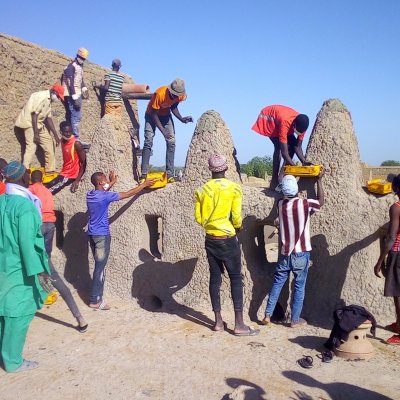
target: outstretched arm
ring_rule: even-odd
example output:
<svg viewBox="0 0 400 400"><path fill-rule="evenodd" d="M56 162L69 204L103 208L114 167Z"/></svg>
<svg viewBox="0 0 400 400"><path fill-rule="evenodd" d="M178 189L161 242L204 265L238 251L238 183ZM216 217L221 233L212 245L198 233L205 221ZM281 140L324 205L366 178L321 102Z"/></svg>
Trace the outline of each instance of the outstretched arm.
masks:
<svg viewBox="0 0 400 400"><path fill-rule="evenodd" d="M297 140L297 144L295 147L295 153L303 165L312 165L312 163L308 162L305 158L302 148L302 146L303 140L302 140L298 138Z"/></svg>
<svg viewBox="0 0 400 400"><path fill-rule="evenodd" d="M145 181L137 186L126 192L119 192L120 200L128 198L133 196L139 193L144 189L153 185L157 180L158 179L146 179Z"/></svg>
<svg viewBox="0 0 400 400"><path fill-rule="evenodd" d="M193 122L193 118L190 116L182 117L178 109L177 104L171 107L171 111L177 119L183 123Z"/></svg>
<svg viewBox="0 0 400 400"><path fill-rule="evenodd" d="M288 149L288 145L289 144L280 142L280 148L281 154L283 158L287 165L295 165L294 161L292 159L289 154Z"/></svg>
<svg viewBox="0 0 400 400"><path fill-rule="evenodd" d="M59 138L55 128L54 123L51 117L47 117L44 122L47 128L51 131L53 135L57 146L60 144L60 138Z"/></svg>

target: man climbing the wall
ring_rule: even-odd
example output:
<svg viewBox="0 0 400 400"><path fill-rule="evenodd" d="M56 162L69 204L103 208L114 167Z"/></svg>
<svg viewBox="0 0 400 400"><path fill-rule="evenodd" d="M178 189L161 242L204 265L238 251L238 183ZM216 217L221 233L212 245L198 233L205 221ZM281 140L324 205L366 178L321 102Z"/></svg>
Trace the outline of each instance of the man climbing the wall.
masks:
<svg viewBox="0 0 400 400"><path fill-rule="evenodd" d="M307 115L301 114L289 107L281 105L271 105L262 109L256 121L251 129L262 135L270 138L274 146L271 186L272 189L276 188L282 177L279 172L281 161L281 154L284 160L284 164L295 165L293 158L295 153L303 165L312 165L312 163L306 160L302 148L302 143L307 129L309 125L309 119ZM276 189L279 191L279 187Z"/></svg>
<svg viewBox="0 0 400 400"><path fill-rule="evenodd" d="M38 145L43 149L45 161L45 168L46 172L50 173L55 171L55 151L53 139L58 147L60 141L52 119L52 112L51 107L53 103L59 100L64 101L64 91L61 85L55 84L50 89L33 93L19 114L15 123L15 126L24 130L25 140L26 145L23 160L24 166L29 169ZM51 131L53 137L51 136L49 131Z"/></svg>
<svg viewBox="0 0 400 400"><path fill-rule="evenodd" d="M83 100L88 98L89 94L88 90L84 82L83 73L83 67L89 53L86 48L79 48L75 59L64 69L61 80L64 90L65 101L66 119L71 125L73 134L77 140L80 140L80 133L79 126L81 119L81 111Z"/></svg>
<svg viewBox="0 0 400 400"><path fill-rule="evenodd" d="M153 140L156 128L160 130L164 137L166 142L166 168L167 178L169 183L174 182L174 166L175 144L175 133L174 124L171 113L182 123L194 122L191 116L182 117L178 109L178 104L186 99L185 83L182 79L176 78L170 85L160 87L154 92L146 110L145 117L145 124L144 143L142 153L142 161L140 182L144 181L149 171L149 162L153 144Z"/></svg>
<svg viewBox="0 0 400 400"><path fill-rule="evenodd" d="M113 192L109 191L118 179L115 173L111 172L108 179L104 173L100 172L96 172L91 177L91 181L95 189L87 192L87 206L89 215L88 232L90 245L95 263L93 274L92 285L89 301L89 307L100 310L109 310L110 308L104 301L103 296L105 277L105 269L110 252L111 239L109 226L108 213L108 209L111 202L117 201L131 197L139 193L144 189L154 184L156 179L146 180L137 186L126 192Z"/></svg>
<svg viewBox="0 0 400 400"><path fill-rule="evenodd" d="M243 283L241 271L241 251L236 232L240 230L242 223L241 209L242 205L242 191L239 185L224 178L228 167L226 158L219 154L213 154L208 162L212 177L202 188L196 191L195 217L197 222L206 230L205 246L210 272L209 290L215 318L214 331L223 331L225 326L221 313L220 289L222 281L222 274L227 271L231 284L231 294L234 307L235 319L234 336L250 336L257 335L260 331L245 325L243 318Z"/></svg>
<svg viewBox="0 0 400 400"><path fill-rule="evenodd" d="M60 122L61 143L63 159L63 166L59 175L45 185L54 196L65 187L71 184L71 192L75 193L78 189L79 183L86 169L86 154L81 142L76 139L72 134L72 130L70 125L67 121Z"/></svg>
<svg viewBox="0 0 400 400"><path fill-rule="evenodd" d="M118 59L114 59L112 62L112 71L108 73L104 76L104 85L94 85L94 89L95 88L106 91L105 98L105 106L104 113L112 115L119 117L122 115L123 108L122 91L122 86L124 82L125 78L119 73L121 66L121 61Z"/></svg>

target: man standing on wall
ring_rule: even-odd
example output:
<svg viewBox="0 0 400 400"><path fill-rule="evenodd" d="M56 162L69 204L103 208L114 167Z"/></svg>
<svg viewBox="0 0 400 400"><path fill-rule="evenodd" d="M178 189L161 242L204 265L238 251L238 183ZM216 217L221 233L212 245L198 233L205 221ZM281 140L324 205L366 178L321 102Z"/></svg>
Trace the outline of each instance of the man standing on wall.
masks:
<svg viewBox="0 0 400 400"><path fill-rule="evenodd" d="M160 87L154 92L146 110L145 117L145 124L144 143L142 153L142 161L140 182L144 181L149 171L149 162L153 144L153 140L156 128L160 130L166 141L166 168L167 178L169 183L174 182L174 166L175 144L175 133L174 124L171 113L182 123L194 122L191 116L182 117L178 109L178 104L186 99L185 83L182 79L176 78L170 85Z"/></svg>
<svg viewBox="0 0 400 400"><path fill-rule="evenodd" d="M61 142L63 161L63 166L59 175L45 185L54 196L56 194L66 186L71 185L71 192L75 193L78 188L81 179L86 169L86 154L81 142L76 139L72 134L71 126L68 122L64 121L60 123Z"/></svg>
<svg viewBox="0 0 400 400"><path fill-rule="evenodd" d="M252 130L262 135L270 138L274 146L273 163L272 171L271 188L275 188L279 182L278 178L281 160L281 154L284 160L284 164L295 165L293 158L295 153L304 166L313 164L306 160L302 150L302 143L307 129L309 125L309 119L307 115L301 114L289 107L281 105L270 105L261 110L257 120L252 127Z"/></svg>
<svg viewBox="0 0 400 400"><path fill-rule="evenodd" d="M22 354L29 326L37 310L41 308L48 294L44 290L50 291L48 273L49 273L47 257L44 247L43 237L40 231L41 219L33 203L22 196L5 194L0 197L0 229L1 233L0 240L0 349L2 361L7 372L20 372L39 367L37 362L23 359ZM5 177L20 180L29 178L24 167L16 171L10 163L4 170Z"/></svg>
<svg viewBox="0 0 400 400"><path fill-rule="evenodd" d="M222 281L222 275L225 268L231 281L231 294L234 306L235 318L234 336L250 336L258 334L259 330L253 329L243 323L243 284L241 270L241 252L236 233L241 228L242 222L241 210L242 206L242 191L240 185L225 179L225 173L228 168L226 158L219 154L214 154L208 162L212 177L202 188L196 191L195 219L206 230L205 247L209 264L210 274L209 288L212 306L215 316L214 331L224 331L224 323L221 313L220 289Z"/></svg>
<svg viewBox="0 0 400 400"><path fill-rule="evenodd" d="M298 197L298 185L295 177L291 175L285 175L281 182L284 198L278 201L279 234L281 245L281 251L275 273L273 285L269 294L268 300L265 312L265 316L262 322L265 326L269 324L282 288L289 276L291 271L294 275L294 289L291 310L291 327L295 327L308 324L300 315L302 310L305 293L305 286L308 273L311 247L310 232L310 218L313 213L320 210L324 203L324 195L321 181L323 174L322 170L317 180L317 200L311 199L302 199Z"/></svg>
<svg viewBox="0 0 400 400"><path fill-rule="evenodd" d="M23 158L23 163L27 169L29 168L33 157L39 144L44 153L45 163L45 170L50 173L55 171L55 150L52 136L49 131L51 131L57 146L61 143L53 123L51 106L53 102L59 100L64 101L64 91L61 85L55 84L50 89L33 93L19 114L15 123L15 126L24 130L25 140L26 146Z"/></svg>
<svg viewBox="0 0 400 400"><path fill-rule="evenodd" d="M75 59L65 68L61 78L61 82L63 86L64 90L66 115L66 119L71 125L73 133L77 140L80 140L80 134L79 125L81 118L82 98L88 98L88 90L84 82L83 75L83 65L88 56L89 52L86 48L79 48Z"/></svg>
<svg viewBox="0 0 400 400"><path fill-rule="evenodd" d="M102 310L108 310L111 308L103 301L103 296L105 277L105 268L109 257L111 240L108 217L108 209L111 202L117 201L131 197L139 193L144 189L154 184L156 180L146 180L139 185L126 192L113 192L109 191L116 182L117 178L116 174L112 171L109 175L109 179L101 172L96 172L91 177L91 181L95 188L87 193L87 205L89 216L88 230L89 240L95 263L92 282L92 287L89 302L91 308Z"/></svg>
<svg viewBox="0 0 400 400"><path fill-rule="evenodd" d="M105 98L105 114L113 115L119 117L122 115L123 108L122 93L122 86L124 82L125 78L119 73L121 66L121 61L118 59L114 59L112 62L112 72L107 73L104 77L104 85L94 85L95 88L106 91Z"/></svg>

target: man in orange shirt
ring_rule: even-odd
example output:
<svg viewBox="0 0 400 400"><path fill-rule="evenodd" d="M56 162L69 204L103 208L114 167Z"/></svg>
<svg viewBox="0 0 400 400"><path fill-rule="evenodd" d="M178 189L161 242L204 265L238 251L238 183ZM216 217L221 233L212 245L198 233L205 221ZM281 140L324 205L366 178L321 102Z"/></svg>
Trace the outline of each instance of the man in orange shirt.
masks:
<svg viewBox="0 0 400 400"><path fill-rule="evenodd" d="M303 165L313 165L306 160L302 150L302 143L307 129L309 125L309 119L307 115L300 113L289 107L281 105L271 105L262 109L256 121L251 129L262 135L270 138L274 146L273 163L273 167L271 183L271 188L275 187L278 183L279 170L282 156L284 160L284 164L295 165L293 158L295 153Z"/></svg>
<svg viewBox="0 0 400 400"><path fill-rule="evenodd" d="M4 167L8 166L7 165L7 161L2 158L0 158L0 195L5 193L6 189L5 183L2 181L4 180L3 171Z"/></svg>
<svg viewBox="0 0 400 400"><path fill-rule="evenodd" d="M54 196L56 194L66 186L71 185L71 192L75 193L86 168L86 154L82 144L73 134L70 123L64 121L60 123L61 143L63 162L63 166L59 175L45 185Z"/></svg>
<svg viewBox="0 0 400 400"><path fill-rule="evenodd" d="M182 123L194 122L191 116L182 117L177 107L180 102L186 100L185 84L182 79L177 78L169 85L158 88L154 93L148 105L145 116L145 125L144 142L142 154L142 161L140 182L144 182L148 173L150 157L156 128L160 130L166 141L166 169L168 182L174 182L174 165L175 143L175 134L174 125L171 113Z"/></svg>
<svg viewBox="0 0 400 400"><path fill-rule="evenodd" d="M31 175L31 179L32 183L29 187L30 192L37 196L41 201L42 206L41 211L42 220L41 231L43 235L45 247L48 257L52 285L56 288L65 302L78 323L77 329L82 333L87 330L88 325L82 316L78 307L72 295L70 290L66 285L60 276L52 263L51 258L53 243L53 239L55 231L55 225L56 217L54 209L54 201L52 193L42 184L43 173L39 170L34 170Z"/></svg>

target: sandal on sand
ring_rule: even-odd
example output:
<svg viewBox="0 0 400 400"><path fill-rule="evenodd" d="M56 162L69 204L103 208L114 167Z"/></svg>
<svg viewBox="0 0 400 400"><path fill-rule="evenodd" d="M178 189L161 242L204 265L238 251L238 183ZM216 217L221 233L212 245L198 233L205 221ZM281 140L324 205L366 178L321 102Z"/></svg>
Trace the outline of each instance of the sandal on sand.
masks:
<svg viewBox="0 0 400 400"><path fill-rule="evenodd" d="M393 336L386 340L387 345L388 344L395 345L400 345L400 335L393 335Z"/></svg>
<svg viewBox="0 0 400 400"><path fill-rule="evenodd" d="M248 327L247 331L243 332L234 332L234 335L237 336L254 336L259 334L260 330L258 329L254 329L250 327Z"/></svg>
<svg viewBox="0 0 400 400"><path fill-rule="evenodd" d="M395 322L392 323L392 324L385 326L385 329L395 333L400 334L400 326Z"/></svg>
<svg viewBox="0 0 400 400"><path fill-rule="evenodd" d="M31 361L27 360L24 359L22 363L16 370L12 371L14 373L22 372L33 369L37 368L39 365L39 363L35 361Z"/></svg>
<svg viewBox="0 0 400 400"><path fill-rule="evenodd" d="M89 307L94 309L103 310L110 310L110 308L102 299L102 301L96 304L90 304Z"/></svg>
<svg viewBox="0 0 400 400"><path fill-rule="evenodd" d="M329 350L322 352L321 357L322 362L326 363L330 363L333 359L333 352Z"/></svg>
<svg viewBox="0 0 400 400"><path fill-rule="evenodd" d="M302 358L297 360L297 363L302 367L307 369L312 368L313 364L313 358L310 356L305 356Z"/></svg>
<svg viewBox="0 0 400 400"><path fill-rule="evenodd" d="M84 324L86 325L80 326L79 325L75 328L81 333L85 333L87 331L88 325L89 324Z"/></svg>
<svg viewBox="0 0 400 400"><path fill-rule="evenodd" d="M269 325L271 323L270 316L266 315L268 316L265 316L263 320L261 322L262 325Z"/></svg>

